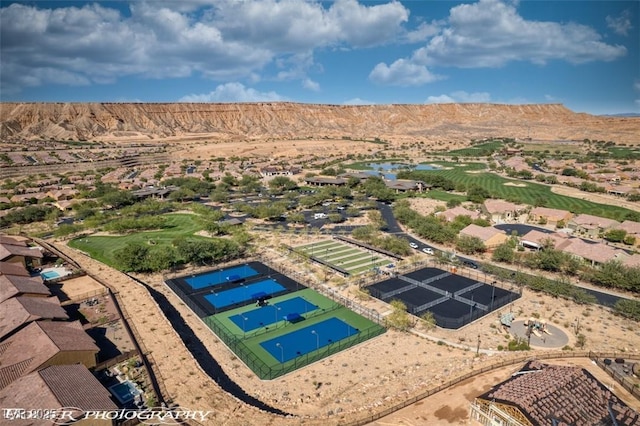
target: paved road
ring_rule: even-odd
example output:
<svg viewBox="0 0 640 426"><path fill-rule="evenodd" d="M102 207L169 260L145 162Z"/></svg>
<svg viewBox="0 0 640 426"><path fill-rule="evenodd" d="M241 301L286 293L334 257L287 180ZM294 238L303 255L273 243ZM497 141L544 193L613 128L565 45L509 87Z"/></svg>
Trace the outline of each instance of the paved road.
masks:
<svg viewBox="0 0 640 426"><path fill-rule="evenodd" d="M555 231L540 227L530 225L520 224L499 224L494 226L494 228L499 229L505 231L509 235L511 235L512 231L516 231L520 237L533 230L536 230L545 233L549 234L555 232Z"/></svg>
<svg viewBox="0 0 640 426"><path fill-rule="evenodd" d="M384 203L379 202L378 206L383 218L387 224L387 228L388 232L398 236L406 238L409 242L417 245L417 250L421 250L426 247L431 247L436 252L441 251L403 232L393 214L392 207ZM612 294L603 292L589 288L584 287L577 284L576 285L595 297L598 304L609 307L613 307L622 297ZM517 224L504 224L494 226L505 231L511 233L507 229L518 231L521 236L534 229L547 233L554 232L547 229L529 225ZM473 259L463 257L457 256L461 263L467 262L469 266L476 265L476 269L481 270L481 265Z"/></svg>

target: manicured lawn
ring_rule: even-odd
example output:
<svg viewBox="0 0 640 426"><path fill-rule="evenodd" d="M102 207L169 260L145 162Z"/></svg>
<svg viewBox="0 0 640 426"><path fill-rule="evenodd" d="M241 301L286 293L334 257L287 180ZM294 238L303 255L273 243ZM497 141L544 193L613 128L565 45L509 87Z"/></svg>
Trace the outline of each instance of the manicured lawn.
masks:
<svg viewBox="0 0 640 426"><path fill-rule="evenodd" d="M128 245L135 243L140 243L149 244L154 246L169 245L176 237L187 237L191 239L206 239L193 234L203 228L197 221L198 216L186 214L168 214L164 216L167 220L167 227L161 230L154 231L138 232L126 235L118 236L91 236L75 239L69 242L70 246L86 252L93 258L111 266L115 266L114 253Z"/></svg>
<svg viewBox="0 0 640 426"><path fill-rule="evenodd" d="M487 156L492 154L492 153L501 149L505 144L501 141L493 141L485 143L474 145L469 147L456 150L449 151L445 153L439 153L437 154L450 156L469 157Z"/></svg>
<svg viewBox="0 0 640 426"><path fill-rule="evenodd" d="M513 180L488 172L477 172L486 168L485 163L470 163L464 164L440 162L436 163L451 170L443 170L417 171L412 173L416 178L422 174L438 174L456 183L473 184L478 185L486 189L495 197L511 201L534 205L539 202L544 202L545 207L553 208L570 211L576 214L586 213L598 216L621 220L632 211L619 207L595 203L585 200L556 194L551 191L551 187L531 181ZM504 185L508 183L526 186L516 186ZM477 171L474 173L467 173L470 171Z"/></svg>

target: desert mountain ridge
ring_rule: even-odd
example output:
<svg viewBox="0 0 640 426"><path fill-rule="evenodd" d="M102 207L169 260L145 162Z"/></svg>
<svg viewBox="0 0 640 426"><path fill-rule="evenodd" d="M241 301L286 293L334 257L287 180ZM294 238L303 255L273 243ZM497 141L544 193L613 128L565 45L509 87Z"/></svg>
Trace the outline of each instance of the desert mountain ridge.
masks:
<svg viewBox="0 0 640 426"><path fill-rule="evenodd" d="M430 140L466 140L493 136L550 140L610 140L623 143L640 143L640 117L598 116L574 112L560 104L534 104L518 105L473 103L463 104L425 104L349 105L309 104L284 102L238 103L6 103L0 103L0 139L4 141L26 139L87 140L135 140L140 141L161 140L199 135L222 140L262 139L273 138L280 139L337 137Z"/></svg>

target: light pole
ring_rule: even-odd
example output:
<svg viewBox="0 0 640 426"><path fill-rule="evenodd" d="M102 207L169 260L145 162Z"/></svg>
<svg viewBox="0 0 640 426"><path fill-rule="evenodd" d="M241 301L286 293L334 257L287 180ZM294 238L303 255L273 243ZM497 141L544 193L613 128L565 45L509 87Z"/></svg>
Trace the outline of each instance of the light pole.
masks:
<svg viewBox="0 0 640 426"><path fill-rule="evenodd" d="M311 330L312 331L310 332L316 336L317 344L317 350L319 350L319 334L315 331L317 330Z"/></svg>
<svg viewBox="0 0 640 426"><path fill-rule="evenodd" d="M281 344L278 342L277 344L276 342L276 346L280 348L281 352L281 363L284 363L284 350Z"/></svg>

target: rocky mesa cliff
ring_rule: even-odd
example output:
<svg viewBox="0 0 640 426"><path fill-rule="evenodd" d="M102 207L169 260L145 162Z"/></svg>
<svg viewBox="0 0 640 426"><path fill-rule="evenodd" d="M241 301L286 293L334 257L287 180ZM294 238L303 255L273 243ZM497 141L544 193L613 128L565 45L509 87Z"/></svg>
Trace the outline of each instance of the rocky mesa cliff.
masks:
<svg viewBox="0 0 640 426"><path fill-rule="evenodd" d="M338 137L409 137L418 139L459 138L475 138L493 136L521 138L529 137L552 140L581 140L585 138L630 143L640 142L640 118L596 116L573 112L560 104L526 105L476 104L385 105L351 106L286 103L242 103L238 104L168 103L1 103L0 108L0 138L5 141L23 139L72 139L77 140L160 139L201 134L223 139L297 138Z"/></svg>

